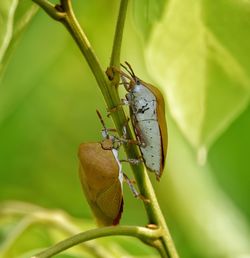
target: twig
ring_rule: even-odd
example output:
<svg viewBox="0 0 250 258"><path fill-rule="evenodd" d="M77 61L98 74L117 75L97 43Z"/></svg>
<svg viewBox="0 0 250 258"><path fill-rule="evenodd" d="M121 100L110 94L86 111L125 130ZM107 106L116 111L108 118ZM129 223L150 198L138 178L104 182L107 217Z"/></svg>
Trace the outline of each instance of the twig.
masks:
<svg viewBox="0 0 250 258"><path fill-rule="evenodd" d="M118 226L114 227L112 226L110 227L98 228L81 233L69 238L64 240L40 253L31 258L47 258L57 254L71 247L76 245L93 239L110 236L119 235L131 236L136 237L145 242L149 244L151 239L153 241L161 236L161 231L158 229L154 230L143 227L129 226Z"/></svg>
<svg viewBox="0 0 250 258"><path fill-rule="evenodd" d="M34 2L38 5L52 18L59 21L60 20L63 18L64 18L65 14L61 12L54 7L57 7L49 2L50 1L44 0L33 0L33 2Z"/></svg>
<svg viewBox="0 0 250 258"><path fill-rule="evenodd" d="M120 65L120 56L122 41L124 26L126 18L127 8L128 4L128 0L122 0L120 4L119 13L117 21L115 34L113 44L112 55L111 53L110 67L115 66L115 67L119 67Z"/></svg>

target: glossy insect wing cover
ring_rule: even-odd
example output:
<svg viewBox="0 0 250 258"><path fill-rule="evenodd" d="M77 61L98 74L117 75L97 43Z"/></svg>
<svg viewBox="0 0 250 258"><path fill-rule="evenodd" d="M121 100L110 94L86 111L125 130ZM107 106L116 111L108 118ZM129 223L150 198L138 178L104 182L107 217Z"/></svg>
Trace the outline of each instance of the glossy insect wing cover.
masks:
<svg viewBox="0 0 250 258"><path fill-rule="evenodd" d="M165 106L163 97L161 93L157 88L138 79L137 78L137 82L127 95L127 98L130 104L130 115L132 119L133 127L137 138L141 144L140 149L146 166L150 171L154 171L158 180L162 174L164 167L167 150L167 143L168 139L167 132L167 128L165 116Z"/></svg>
<svg viewBox="0 0 250 258"><path fill-rule="evenodd" d="M118 224L122 213L123 207L122 184L120 177L121 173L121 169L112 150L103 150L101 143L84 143L80 145L78 155L80 162L80 167L79 171L81 182L85 195L99 226L106 226Z"/></svg>

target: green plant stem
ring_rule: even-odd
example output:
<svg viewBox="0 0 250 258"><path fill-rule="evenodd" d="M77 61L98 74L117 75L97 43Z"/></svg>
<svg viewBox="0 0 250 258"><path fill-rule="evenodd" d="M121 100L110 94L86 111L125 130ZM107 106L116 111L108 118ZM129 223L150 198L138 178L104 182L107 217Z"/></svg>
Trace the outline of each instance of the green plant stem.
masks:
<svg viewBox="0 0 250 258"><path fill-rule="evenodd" d="M162 240L158 247L162 257L178 257L178 255L174 244L158 203L155 193L150 180L144 166L131 166L139 189L141 194L146 197L150 199L150 204L145 203L145 206L150 223L156 224L162 227L164 233L162 237ZM126 18L126 14L128 5L128 0L121 0L114 39L110 63L110 67L120 67L120 57L122 41L124 26ZM138 157L138 151L132 146L125 148L128 157ZM119 75L114 77L113 81L119 83ZM131 139L131 134L128 129L128 134Z"/></svg>
<svg viewBox="0 0 250 258"><path fill-rule="evenodd" d="M108 81L104 72L87 38L77 20L74 14L70 0L61 0L61 5L62 13L61 15L62 19L56 19L63 23L70 33L77 44L88 63L95 77L106 102L108 109L115 107L120 103L120 99L117 90L112 83ZM161 252L162 257L177 258L178 255L173 242L169 231L160 208L147 172L142 164L135 166L131 166L139 189L141 194L151 201L148 203L144 203L148 218L150 224L155 224L162 229L162 235L160 238L160 244L155 247L162 251ZM121 0L120 11L119 13L114 42L117 46L114 45L112 54L111 63L113 64L118 63L120 56L120 52L122 35L126 14L128 0ZM121 136L123 127L127 121L123 109L118 109L117 112L112 113L112 117L117 128L118 132ZM132 144L123 146L129 158L134 158L139 156L138 148ZM41 4L42 0L33 0L36 2L40 2L40 6L45 10L47 7L47 1L43 1L46 3L43 7ZM55 17L49 6L49 11L44 10L53 18ZM132 138L132 134L129 128L127 128L127 133L129 138ZM116 230L113 231L114 235Z"/></svg>
<svg viewBox="0 0 250 258"><path fill-rule="evenodd" d="M149 239L152 241L158 238L161 233L159 229L155 230L149 229L144 227L128 226L118 226L114 227L112 226L110 227L99 228L95 229L86 231L82 233L80 233L62 241L50 248L49 248L42 252L32 257L33 258L45 258L50 257L59 253L71 247L84 242L87 241L98 238L103 237L118 235L131 236L136 237L143 241L147 243L149 243Z"/></svg>
<svg viewBox="0 0 250 258"><path fill-rule="evenodd" d="M124 26L126 18L127 8L128 4L128 0L122 0L120 3L119 13L116 25L116 29L114 38L112 51L110 63L110 67L119 67L120 65L120 57L121 49L123 34Z"/></svg>
<svg viewBox="0 0 250 258"><path fill-rule="evenodd" d="M95 77L98 84L98 85L102 85L102 92L106 99L110 101L108 102L112 102L112 98L110 93L109 90L109 82L108 82L99 62L95 54L94 53L89 41L84 33L73 12L72 6L71 5L71 1L63 0L61 2L62 6L66 13L65 19L62 20L62 22L68 30L69 32L72 36L80 49L93 73ZM111 105L111 103L108 104Z"/></svg>
<svg viewBox="0 0 250 258"><path fill-rule="evenodd" d="M85 58L99 86L102 93L107 104L108 108L112 108L116 106L120 103L120 99L115 88L110 83L107 78L105 73L101 66L99 61L94 52L91 45L82 29L75 16L72 7L70 0L61 0L62 7L66 14L64 19L60 21L65 25L65 26L74 39ZM122 134L122 127L125 123L126 119L124 112L120 110L112 116L115 121L115 124L120 126L117 127L119 134Z"/></svg>
<svg viewBox="0 0 250 258"><path fill-rule="evenodd" d="M33 0L33 2L34 2L38 5L51 17L56 20L62 20L60 19L64 18L64 13L59 12L55 7L55 6L48 1L46 0Z"/></svg>

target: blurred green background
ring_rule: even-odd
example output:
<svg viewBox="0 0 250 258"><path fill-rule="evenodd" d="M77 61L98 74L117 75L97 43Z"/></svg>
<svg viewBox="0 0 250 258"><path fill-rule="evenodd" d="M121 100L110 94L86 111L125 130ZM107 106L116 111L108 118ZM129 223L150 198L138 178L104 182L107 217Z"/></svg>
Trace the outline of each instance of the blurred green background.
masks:
<svg viewBox="0 0 250 258"><path fill-rule="evenodd" d="M165 95L169 138L169 146L165 172L160 184L151 176L162 209L181 257L250 258L250 167L249 163L250 147L250 110L249 103L250 81L250 2L241 0L199 1L195 0L143 1L135 0L130 2L124 35L121 61L129 61L139 77L159 87ZM76 45L63 26L50 18L41 10L37 11L30 1L4 0L0 5L0 184L0 241L0 254L6 257L28 257L30 251L50 245L62 238L62 233L53 225L30 227L22 236L12 243L13 237L23 223L23 216L29 209L28 205L15 206L19 212L6 212L6 201L15 200L31 203L52 210L62 210L72 216L69 220L81 229L94 228L94 221L82 191L78 177L77 149L81 142L101 140L101 127L95 112L96 108L105 113L105 103L92 74ZM119 1L74 1L75 12L95 51L104 69L108 66L119 5ZM111 257L158 257L156 253L136 240L114 237L98 242L108 250L115 250ZM134 198L125 185L125 204L121 225L145 225L147 221L142 203ZM82 250L75 249L57 257L94 257L89 254L82 255ZM132 178L128 165L123 168ZM120 89L122 97L124 90Z"/></svg>

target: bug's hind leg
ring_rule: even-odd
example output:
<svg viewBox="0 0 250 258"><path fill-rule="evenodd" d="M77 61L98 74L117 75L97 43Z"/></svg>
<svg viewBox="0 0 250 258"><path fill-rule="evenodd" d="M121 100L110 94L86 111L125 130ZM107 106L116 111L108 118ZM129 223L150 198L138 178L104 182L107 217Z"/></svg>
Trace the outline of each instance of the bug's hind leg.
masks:
<svg viewBox="0 0 250 258"><path fill-rule="evenodd" d="M139 193L138 193L133 184L133 183L124 172L123 174L124 178L129 187L133 194L135 198L141 199L143 201L147 203L151 202L150 201L150 200L145 197Z"/></svg>
<svg viewBox="0 0 250 258"><path fill-rule="evenodd" d="M133 165L137 165L141 163L143 163L143 159L141 156L136 159L129 158L127 159L122 159L118 161L122 162L127 162Z"/></svg>

